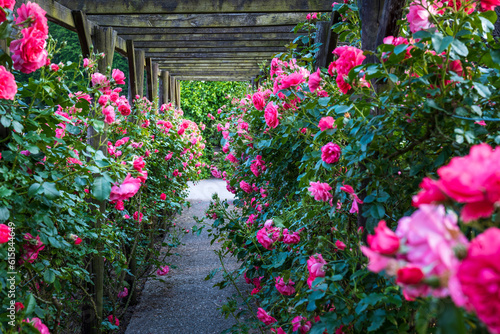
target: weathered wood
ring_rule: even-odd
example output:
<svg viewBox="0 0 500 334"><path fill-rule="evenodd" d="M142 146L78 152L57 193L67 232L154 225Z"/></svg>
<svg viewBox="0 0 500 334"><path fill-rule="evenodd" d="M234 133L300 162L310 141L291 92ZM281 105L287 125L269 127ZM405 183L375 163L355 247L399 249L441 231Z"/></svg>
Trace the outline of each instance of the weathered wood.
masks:
<svg viewBox="0 0 500 334"><path fill-rule="evenodd" d="M132 39L137 42L142 41L161 41L165 42L176 41L251 41L274 40L281 40L289 42L298 36L292 33L238 33L236 34L151 34L135 35L123 34L119 35L125 40Z"/></svg>
<svg viewBox="0 0 500 334"><path fill-rule="evenodd" d="M138 94L140 98L144 96L144 74L145 58L145 54L144 50L140 50L136 49L135 51L136 65L137 87L137 96Z"/></svg>
<svg viewBox="0 0 500 334"><path fill-rule="evenodd" d="M296 25L274 26L254 26L232 27L217 27L213 28L209 27L174 28L139 27L130 26L126 27L116 27L109 24L104 24L100 26L112 26L120 34L130 35L159 34L225 34L248 33L290 33Z"/></svg>
<svg viewBox="0 0 500 334"><path fill-rule="evenodd" d="M338 41L338 34L334 32L330 29L329 32L327 51L326 58L326 64L328 65L333 61L334 57L333 52L336 47L337 47ZM336 11L334 11L332 15L330 27L332 27L341 21L341 14Z"/></svg>
<svg viewBox="0 0 500 334"><path fill-rule="evenodd" d="M159 72L158 64L153 62L151 58L146 58L146 71L147 77L148 99L153 102L157 97L158 95L158 70Z"/></svg>
<svg viewBox="0 0 500 334"><path fill-rule="evenodd" d="M181 108L181 86L180 81L176 80L176 102L177 100L176 104L178 108Z"/></svg>
<svg viewBox="0 0 500 334"><path fill-rule="evenodd" d="M196 75L201 75L205 74L210 75L219 75L217 74L226 75L247 75L248 77L253 76L259 75L259 69L247 70L248 69L237 70L239 69L229 70L206 70L200 69L196 70L184 69L180 69L174 68L176 69L170 69L169 73L173 76Z"/></svg>
<svg viewBox="0 0 500 334"><path fill-rule="evenodd" d="M248 81L248 77L232 77L212 76L195 76L187 77L189 76L184 76L182 77L178 77L179 82L180 81L218 81L216 82L233 81L246 82Z"/></svg>
<svg viewBox="0 0 500 334"><path fill-rule="evenodd" d="M164 70L163 69L160 73L160 105L169 103L168 99L169 81L169 72Z"/></svg>
<svg viewBox="0 0 500 334"><path fill-rule="evenodd" d="M98 67L100 72L105 73L107 68L111 66L113 61L114 54L117 35L116 31L111 28L102 28L95 26L92 38L96 53L104 53L105 57L99 60L98 61Z"/></svg>
<svg viewBox="0 0 500 334"><path fill-rule="evenodd" d="M169 45L166 47L147 47L143 48L147 54L158 53L183 53L188 52L205 53L222 52L220 53L247 52L273 52L277 53L280 52L284 52L287 50L284 46L278 47L277 46L271 47L240 47L236 48L232 47L208 48L196 47L191 48L185 47L180 47L176 48Z"/></svg>
<svg viewBox="0 0 500 334"><path fill-rule="evenodd" d="M495 27L493 33L493 37L494 35L497 39L498 38L500 37L500 6L497 6L495 9L495 11L497 15L497 20L494 26Z"/></svg>
<svg viewBox="0 0 500 334"><path fill-rule="evenodd" d="M279 0L254 0L250 1L232 0L217 1L207 0L159 1L155 0L130 0L121 2L105 0L59 0L61 4L70 8L81 10L90 14L136 14L141 13L170 14L174 13L179 14L206 13L267 13L290 12L322 12L331 10L332 0L303 0L299 1Z"/></svg>
<svg viewBox="0 0 500 334"><path fill-rule="evenodd" d="M141 14L119 15L88 15L89 19L99 24L112 26L117 28L121 27L125 28L129 27L152 28L194 28L198 27L213 28L221 27L222 29L230 27L247 27L270 26L293 26L304 20L305 14L303 13L208 13L203 14Z"/></svg>
<svg viewBox="0 0 500 334"><path fill-rule="evenodd" d="M176 85L176 81L174 76L170 74L170 87L169 100L174 106L176 102L176 90L175 92Z"/></svg>
<svg viewBox="0 0 500 334"><path fill-rule="evenodd" d="M7 41L5 40L0 40L0 48L4 53L9 54L10 54L10 50L8 46L7 45Z"/></svg>
<svg viewBox="0 0 500 334"><path fill-rule="evenodd" d="M260 64L264 62L268 62L270 59L260 60L253 59L242 57L237 58L219 59L197 59L175 58L171 58L165 59L152 57L154 61L159 61L160 63L179 64L185 63L188 64L209 63L226 64L232 64L236 63L247 64Z"/></svg>
<svg viewBox="0 0 500 334"><path fill-rule="evenodd" d="M228 41L196 41L196 43L187 43L184 41L170 41L167 43L164 41L135 41L135 46L138 48L144 48L148 47L153 48L158 47L181 48L215 48L234 47L232 48L241 47L283 47L288 42L281 40L271 40L249 41L243 41L232 40Z"/></svg>
<svg viewBox="0 0 500 334"><path fill-rule="evenodd" d="M132 106L132 101L138 93L137 75L136 68L136 64L135 49L134 42L131 40L127 40L127 54L129 74L128 76L129 88L129 101Z"/></svg>
<svg viewBox="0 0 500 334"><path fill-rule="evenodd" d="M88 21L85 14L81 11L73 11L72 14L74 21L75 28L78 36L82 52L83 58L88 58L91 53L92 44L91 31L88 25Z"/></svg>
<svg viewBox="0 0 500 334"><path fill-rule="evenodd" d="M329 33L331 25L329 21L320 21L316 23L316 35L313 43L322 43L318 51L315 55L315 68L324 67L326 66L327 53Z"/></svg>
<svg viewBox="0 0 500 334"><path fill-rule="evenodd" d="M397 0L385 0L380 23L379 30L377 34L376 47L383 44L383 39L388 36L397 36L399 33L399 29L398 22L402 16L404 6L404 2Z"/></svg>
<svg viewBox="0 0 500 334"><path fill-rule="evenodd" d="M254 59L269 59L273 57L277 52L243 52L241 53L237 52L215 53L217 52L207 53L186 52L182 53L146 53L146 57L157 58L213 58L217 59L224 58L237 58L250 57Z"/></svg>
<svg viewBox="0 0 500 334"><path fill-rule="evenodd" d="M213 63L206 62L192 63L194 62L188 63L169 63L164 61L160 61L159 64L161 68L167 68L171 67L182 68L196 69L197 68L212 68L216 69L225 68L238 68L255 69L259 69L259 66L257 64L249 63L243 63L239 64L238 62L228 63L221 63L217 62Z"/></svg>
<svg viewBox="0 0 500 334"><path fill-rule="evenodd" d="M359 0L358 3L360 13L361 23L361 41L362 49L365 50L375 51L376 49L377 38L383 11L384 5L385 0ZM364 62L367 63L372 63L376 62L376 57L368 54Z"/></svg>

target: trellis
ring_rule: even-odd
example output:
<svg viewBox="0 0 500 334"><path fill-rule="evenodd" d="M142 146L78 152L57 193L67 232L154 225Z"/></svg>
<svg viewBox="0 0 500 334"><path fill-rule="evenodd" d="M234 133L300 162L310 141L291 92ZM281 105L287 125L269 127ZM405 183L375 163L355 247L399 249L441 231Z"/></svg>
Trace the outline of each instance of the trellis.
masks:
<svg viewBox="0 0 500 334"><path fill-rule="evenodd" d="M35 0L47 13L47 17L54 22L78 33L83 55L87 57L93 44L96 51L106 53L108 59L112 59L114 51L127 57L129 65L129 97L146 96L151 100L158 97L161 103L171 102L180 107L180 81L187 80L220 81L254 81L260 70L258 65L271 59L274 54L286 51L284 46L296 36L291 31L295 25L303 20L307 12L330 13L332 9L332 0L255 0L251 1L239 0L203 1L193 0L171 1L138 0L124 1L94 0L90 1L74 0ZM324 28L325 34L320 34L326 43L329 36L330 21ZM143 91L144 79L147 83L147 92ZM98 39L105 41L97 44Z"/></svg>

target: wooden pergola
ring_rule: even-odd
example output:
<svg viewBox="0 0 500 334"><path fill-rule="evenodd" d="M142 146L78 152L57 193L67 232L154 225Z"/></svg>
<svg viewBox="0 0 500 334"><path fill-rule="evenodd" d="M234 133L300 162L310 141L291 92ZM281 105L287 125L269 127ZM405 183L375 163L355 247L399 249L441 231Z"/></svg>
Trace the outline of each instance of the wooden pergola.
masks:
<svg viewBox="0 0 500 334"><path fill-rule="evenodd" d="M179 107L180 95L180 80L216 81L251 81L260 73L259 65L271 59L274 54L285 51L285 47L295 36L291 31L296 24L304 20L306 13L313 12L323 13L332 11L332 0L168 0L164 1L150 0L130 0L122 1L100 0L35 0L47 13L47 17L54 22L78 33L83 55L88 56L93 45L95 52L103 52L107 55L99 68L110 66L115 50L128 58L130 96L144 96L143 87L146 78L148 88L147 97L153 99L159 94L160 102L175 102ZM147 74L144 79L144 68Z"/></svg>

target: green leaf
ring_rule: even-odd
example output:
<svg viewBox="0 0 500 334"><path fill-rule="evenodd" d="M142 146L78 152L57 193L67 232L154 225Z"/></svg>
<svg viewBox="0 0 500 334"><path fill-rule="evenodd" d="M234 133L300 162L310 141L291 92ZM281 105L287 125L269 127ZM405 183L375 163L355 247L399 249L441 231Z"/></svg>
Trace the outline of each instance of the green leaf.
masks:
<svg viewBox="0 0 500 334"><path fill-rule="evenodd" d="M374 137L374 134L372 133L367 133L362 137L360 141L361 149L363 152L366 151L367 147L372 141Z"/></svg>
<svg viewBox="0 0 500 334"><path fill-rule="evenodd" d="M92 194L97 200L102 201L108 200L111 192L111 183L108 181L103 177L99 177L94 180L94 182L92 188Z"/></svg>
<svg viewBox="0 0 500 334"><path fill-rule="evenodd" d="M34 154L38 154L40 151L38 147L34 145L28 145L27 148L30 153Z"/></svg>
<svg viewBox="0 0 500 334"><path fill-rule="evenodd" d="M459 55L465 57L467 56L469 52L467 47L464 43L460 41L455 39L452 43L452 50L458 54Z"/></svg>
<svg viewBox="0 0 500 334"><path fill-rule="evenodd" d="M36 305L36 301L35 297L31 294L30 293L29 298L26 306L25 315L27 316L32 314L34 310Z"/></svg>
<svg viewBox="0 0 500 334"><path fill-rule="evenodd" d="M54 199L60 196L60 192L57 189L54 183L45 182L42 186L43 186L44 192L48 199Z"/></svg>
<svg viewBox="0 0 500 334"><path fill-rule="evenodd" d="M401 44L397 46L394 49L394 53L397 55L405 51L409 46L410 45L405 44Z"/></svg>
<svg viewBox="0 0 500 334"><path fill-rule="evenodd" d="M438 54L442 53L443 51L447 49L449 45L454 41L453 37L449 36L443 37L443 36L440 32L433 34L431 38L434 49Z"/></svg>
<svg viewBox="0 0 500 334"><path fill-rule="evenodd" d="M54 282L56 277L54 271L50 268L46 270L44 274L44 281L49 284L53 283Z"/></svg>
<svg viewBox="0 0 500 334"><path fill-rule="evenodd" d="M30 197L34 197L37 193L40 188L41 188L41 184L37 183L35 183L31 185L28 190L28 196Z"/></svg>
<svg viewBox="0 0 500 334"><path fill-rule="evenodd" d="M485 85L482 84L478 82L474 82L473 84L475 89L481 96L485 98L489 98L491 96L491 92L489 88Z"/></svg>
<svg viewBox="0 0 500 334"><path fill-rule="evenodd" d="M7 128L10 127L11 123L11 120L5 116L3 115L0 119L0 123L5 127Z"/></svg>
<svg viewBox="0 0 500 334"><path fill-rule="evenodd" d="M324 107L328 105L330 101L330 97L321 97L323 98L319 98L318 101L319 104Z"/></svg>
<svg viewBox="0 0 500 334"><path fill-rule="evenodd" d="M463 315L463 311L460 310L455 306L451 300L441 300L441 311L437 317L437 324L438 332L443 334L447 333L462 334L466 333L465 323Z"/></svg>
<svg viewBox="0 0 500 334"><path fill-rule="evenodd" d="M13 128L16 133L20 134L22 133L24 128L22 124L17 121L13 121L12 124Z"/></svg>
<svg viewBox="0 0 500 334"><path fill-rule="evenodd" d="M386 311L383 309L377 309L372 315L370 318L371 323L367 330L368 330L368 332L374 331L380 328L385 321L386 315Z"/></svg>
<svg viewBox="0 0 500 334"><path fill-rule="evenodd" d="M96 131L96 132L101 133L103 132L105 123L102 121L98 120L94 120L94 122L93 126Z"/></svg>
<svg viewBox="0 0 500 334"><path fill-rule="evenodd" d="M5 222L10 217L10 213L7 207L0 207L0 222Z"/></svg>
<svg viewBox="0 0 500 334"><path fill-rule="evenodd" d="M10 196L13 192L12 190L7 188L8 187L3 186L1 187L0 188L0 198L4 198Z"/></svg>

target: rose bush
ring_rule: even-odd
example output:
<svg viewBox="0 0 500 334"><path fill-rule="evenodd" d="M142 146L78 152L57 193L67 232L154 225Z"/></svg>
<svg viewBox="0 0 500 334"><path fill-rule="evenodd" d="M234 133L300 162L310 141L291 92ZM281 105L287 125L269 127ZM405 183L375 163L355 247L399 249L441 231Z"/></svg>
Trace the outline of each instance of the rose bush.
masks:
<svg viewBox="0 0 500 334"><path fill-rule="evenodd" d="M496 230L491 230L475 243L473 238L489 226L498 225L498 148L500 137L498 41L491 36L497 16L491 10L497 3L482 1L413 1L406 6L400 28L401 36L388 36L374 54L379 62L366 64L365 57L372 52L361 50L358 8L351 0L333 6L343 20L333 27L343 45L334 50L334 62L319 71L313 68L313 55L320 47L314 44L314 18L297 26L309 31L309 35L297 37L290 45L290 51L271 60L267 81L255 92L232 100L232 104L221 109L219 130L224 154L216 167L217 176L226 180L228 189L238 197L234 202L240 216L229 210L229 203L215 198L206 215L216 220L209 228L215 239L224 241L223 248L241 261L241 267L233 273L227 272L222 287L242 274L254 289L246 301L259 303L259 314L247 309L255 322L234 327L236 333L256 326L279 333L403 333L445 332L462 333L488 331L498 333L495 315L498 305L485 291L497 291L498 274L496 266L487 260L487 254L499 256L495 243ZM238 314L237 301L232 301L223 307L223 312ZM284 243L288 231L297 231L296 243ZM283 294L284 284L292 281L295 294ZM483 244L490 239L491 251L478 252ZM461 213L461 220L452 211Z"/></svg>
<svg viewBox="0 0 500 334"><path fill-rule="evenodd" d="M105 55L93 56L80 63L51 64L50 60L57 51L56 44L49 37L45 14L37 4L27 2L12 14L13 2L0 2L0 13L5 14L0 30L0 39L14 38L10 44L12 59L4 52L0 57L0 217L0 283L3 288L0 292L0 333L44 333L67 330L81 324L82 308L94 314L94 309L88 299L94 275L90 266L92 258L104 258L104 301L102 318L98 320L104 331L118 330L119 320L136 297L137 279L148 276L166 275L170 269L164 260L179 242L179 232L170 227L169 217L185 205L187 181L196 178L206 166L200 162L205 146L201 128L195 123L184 119L182 110L137 97L129 101L120 87L125 81L125 74L115 69L97 69L97 60ZM168 243L161 243L168 251L160 260L158 247L152 247L168 232ZM18 73L37 73L24 82L15 83ZM6 288L10 277L15 277L15 293Z"/></svg>

